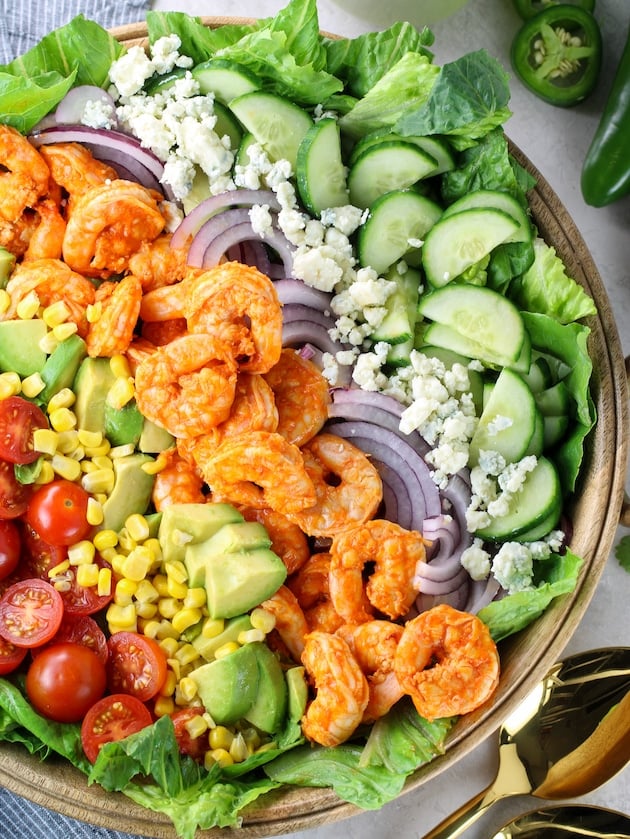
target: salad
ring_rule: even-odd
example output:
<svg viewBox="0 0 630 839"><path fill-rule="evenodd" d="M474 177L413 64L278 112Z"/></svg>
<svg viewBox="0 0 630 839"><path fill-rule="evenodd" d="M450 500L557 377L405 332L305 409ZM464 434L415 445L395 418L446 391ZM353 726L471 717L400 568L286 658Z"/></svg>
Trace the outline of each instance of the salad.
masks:
<svg viewBox="0 0 630 839"><path fill-rule="evenodd" d="M403 23L349 40L321 36L315 2L293 0L272 19L209 29L187 14L149 12L149 48L123 47L98 25L79 16L0 71L3 281L0 324L0 584L0 733L36 754L60 754L100 785L170 817L182 838L205 828L240 825L244 807L284 784L333 788L340 798L369 810L397 797L412 772L441 753L456 719L490 699L499 679L500 642L538 618L554 598L574 590L583 561L570 550L569 502L578 482L585 438L595 423L586 317L596 313L592 301L537 232L526 201L533 179L512 157L502 126L509 117L507 73L483 50L438 67L430 51L432 34Z"/></svg>

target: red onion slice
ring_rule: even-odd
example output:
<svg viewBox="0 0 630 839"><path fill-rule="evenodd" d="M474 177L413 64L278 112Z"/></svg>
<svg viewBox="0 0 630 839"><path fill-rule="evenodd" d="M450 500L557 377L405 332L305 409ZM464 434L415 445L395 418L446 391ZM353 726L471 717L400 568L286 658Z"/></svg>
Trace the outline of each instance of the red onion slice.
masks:
<svg viewBox="0 0 630 839"><path fill-rule="evenodd" d="M283 346L288 347L299 348L306 344L312 345L322 353L328 353L333 355L347 348L331 338L327 327L321 324L314 323L309 319L295 320L283 323L282 336Z"/></svg>
<svg viewBox="0 0 630 839"><path fill-rule="evenodd" d="M285 307L291 304L303 305L317 310L321 312L326 313L330 311L330 302L332 295L328 293L309 286L301 280L289 277L285 277L275 281L275 287L281 302Z"/></svg>
<svg viewBox="0 0 630 839"><path fill-rule="evenodd" d="M469 582L470 578L466 570L460 566L459 571L454 575L444 580L433 580L426 577L417 575L414 579L414 583L419 589L423 593L431 595L441 595L450 593L457 590L464 582Z"/></svg>

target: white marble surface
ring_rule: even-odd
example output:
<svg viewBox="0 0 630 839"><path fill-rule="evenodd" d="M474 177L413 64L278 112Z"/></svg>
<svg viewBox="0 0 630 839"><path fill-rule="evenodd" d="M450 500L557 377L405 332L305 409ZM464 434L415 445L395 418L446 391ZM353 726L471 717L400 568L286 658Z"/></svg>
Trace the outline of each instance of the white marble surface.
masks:
<svg viewBox="0 0 630 839"><path fill-rule="evenodd" d="M511 82L513 115L506 127L509 135L547 179L569 211L589 248L604 282L615 313L625 356L630 353L630 197L606 209L591 209L582 199L579 184L581 164L597 123L606 93L624 44L630 18L629 0L597 0L597 17L602 27L605 49L603 72L597 92L584 104L572 109L555 108L535 98L515 80ZM448 814L490 783L496 767L496 736L492 737L437 779L391 803L377 813L364 813L338 823L285 836L303 839L335 839L343 833L347 839L378 839L395 836L399 839L418 839ZM485 47L509 69L509 47L519 22L511 0L469 0L468 4L442 22L431 25L437 39L433 47L438 64L450 60L467 51ZM630 623L627 602L630 597L630 577L611 556L595 595L566 652L574 652L598 646L630 645ZM377 6L391 8L386 0L376 3L354 0L319 0L320 27L330 32L353 35L379 28L378 22L368 19L368 8ZM283 0L215 0L210 4L197 0L156 0L153 7L160 10L175 9L201 15L268 16L284 6ZM499 803L465 835L479 839L490 837L510 818L537 805L534 798L516 797ZM599 789L579 801L630 812L630 767ZM409 18L420 24L422 0L408 0ZM356 15L344 10L349 7L364 10Z"/></svg>

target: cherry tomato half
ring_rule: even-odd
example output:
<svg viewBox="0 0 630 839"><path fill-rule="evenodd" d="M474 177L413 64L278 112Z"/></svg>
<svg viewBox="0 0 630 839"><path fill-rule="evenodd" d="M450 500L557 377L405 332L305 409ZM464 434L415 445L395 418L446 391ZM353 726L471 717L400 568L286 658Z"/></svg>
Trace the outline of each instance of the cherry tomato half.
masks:
<svg viewBox="0 0 630 839"><path fill-rule="evenodd" d="M88 760L92 763L96 761L101 746L106 743L120 740L134 733L151 724L153 720L149 709L139 700L127 694L112 694L104 697L96 702L86 713L81 728L81 736L83 749Z"/></svg>
<svg viewBox="0 0 630 839"><path fill-rule="evenodd" d="M58 479L42 486L35 491L31 497L25 517L27 522L43 539L54 545L70 545L84 538L92 528L87 519L87 511L89 495L81 486L66 479Z"/></svg>
<svg viewBox="0 0 630 839"><path fill-rule="evenodd" d="M50 641L43 645L32 649L31 654L35 656L55 645L66 642L78 644L84 646L97 656L105 666L108 658L107 638L95 620L88 615L77 615L65 612L57 634Z"/></svg>
<svg viewBox="0 0 630 839"><path fill-rule="evenodd" d="M20 647L34 647L45 643L55 635L60 626L63 615L63 601L57 590L49 582L37 578L16 581L6 590L0 599L0 635L8 641Z"/></svg>
<svg viewBox="0 0 630 839"><path fill-rule="evenodd" d="M113 591L106 595L99 595L96 586L81 586L76 579L76 568L72 566L63 574L69 578L70 587L61 593L63 603L66 614L79 615L90 615L102 610L113 600ZM100 567L110 567L107 563L97 554L93 562Z"/></svg>
<svg viewBox="0 0 630 839"><path fill-rule="evenodd" d="M23 548L23 554L20 566L20 577L25 578L39 577L42 579L49 580L48 572L67 558L67 549L63 546L51 545L34 531L32 527L22 520L20 523Z"/></svg>
<svg viewBox="0 0 630 839"><path fill-rule="evenodd" d="M28 653L27 647L18 647L0 636L0 675L4 675L9 673L16 669L22 662Z"/></svg>
<svg viewBox="0 0 630 839"><path fill-rule="evenodd" d="M14 572L18 566L20 560L21 550L21 539L19 530L17 524L11 520L4 520L0 519L0 580L4 580Z"/></svg>
<svg viewBox="0 0 630 839"><path fill-rule="evenodd" d="M204 715L205 709L198 706L193 707L182 708L172 713L171 717L174 727L174 732L180 753L188 755L198 762L203 762L205 754L209 748L208 733L195 737L191 736L186 726L188 722L196 717Z"/></svg>
<svg viewBox="0 0 630 839"><path fill-rule="evenodd" d="M0 459L0 519L13 519L22 515L27 509L31 492L31 487L20 483L15 476L14 464L4 459Z"/></svg>
<svg viewBox="0 0 630 839"><path fill-rule="evenodd" d="M31 463L36 460L39 454L33 447L33 434L36 429L48 428L48 423L45 415L38 406L19 396L11 396L0 401L0 457L12 463L21 464Z"/></svg>
<svg viewBox="0 0 630 839"><path fill-rule="evenodd" d="M104 663L84 645L68 642L63 642L48 647L34 658L27 672L25 686L28 697L36 711L50 719L60 722L77 722L83 719L88 710L102 697L106 686L106 676Z"/></svg>
<svg viewBox="0 0 630 839"><path fill-rule="evenodd" d="M167 673L167 662L165 653L156 641L146 636L132 632L121 631L113 634L108 640L109 659L108 664L108 688L113 693L121 692L129 694L144 702L155 696L163 686Z"/></svg>

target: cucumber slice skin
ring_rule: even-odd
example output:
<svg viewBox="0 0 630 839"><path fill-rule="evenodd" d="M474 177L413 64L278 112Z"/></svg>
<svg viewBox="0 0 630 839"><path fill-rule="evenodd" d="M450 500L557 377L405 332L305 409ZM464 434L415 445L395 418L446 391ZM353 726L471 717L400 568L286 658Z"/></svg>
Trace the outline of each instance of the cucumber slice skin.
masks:
<svg viewBox="0 0 630 839"><path fill-rule="evenodd" d="M528 474L521 490L515 496L507 515L493 520L489 526L476 531L475 536L488 541L499 542L521 539L526 534L528 540L532 540L532 534L535 534L534 538L541 538L555 528L560 518L562 507L562 495L560 481L556 468L548 458L540 457L534 470Z"/></svg>
<svg viewBox="0 0 630 839"><path fill-rule="evenodd" d="M295 172L299 145L313 123L308 113L288 99L269 93L256 90L235 98L230 103L229 108L246 130L252 134L265 150L272 161L287 159Z"/></svg>
<svg viewBox="0 0 630 839"><path fill-rule="evenodd" d="M496 247L516 232L519 223L502 210L486 207L467 209L442 218L432 229L427 236L423 248L423 266L429 283L436 288L442 287L459 277L464 271L489 254Z"/></svg>
<svg viewBox="0 0 630 839"><path fill-rule="evenodd" d="M438 175L451 170L455 167L455 159L448 145L443 141L430 136L411 136L401 135L385 130L380 130L371 133L360 139L353 148L349 160L349 164L353 165L361 154L369 148L376 146L384 142L398 141L414 144L435 159L436 167L429 176Z"/></svg>
<svg viewBox="0 0 630 839"><path fill-rule="evenodd" d="M513 234L503 241L507 242L531 242L533 235L532 225L525 210L513 196L506 192L495 190L474 190L456 201L444 210L443 218L447 218L459 212L470 209L498 209L508 214L518 223L518 227Z"/></svg>
<svg viewBox="0 0 630 839"><path fill-rule="evenodd" d="M430 174L436 167L436 160L419 148L410 143L392 141L384 142L366 150L356 161L350 169L348 177L348 185L351 203L355 206L365 209L369 207L382 195L390 191L406 189Z"/></svg>
<svg viewBox="0 0 630 839"><path fill-rule="evenodd" d="M214 129L219 137L226 135L230 138L230 147L233 151L239 149L242 139L242 130L238 122L226 106L217 101L214 104L214 112L216 117L216 121Z"/></svg>
<svg viewBox="0 0 630 839"><path fill-rule="evenodd" d="M440 218L442 210L436 202L412 190L396 190L379 197L370 208L367 220L359 229L357 244L359 260L362 266L370 266L381 276L389 267L415 249L408 242L414 239L423 240L427 232Z"/></svg>
<svg viewBox="0 0 630 839"><path fill-rule="evenodd" d="M226 59L220 59L214 58L195 66L191 71L193 77L198 83L202 94L213 93L218 101L226 105L239 96L258 90L260 86L255 77L240 65Z"/></svg>
<svg viewBox="0 0 630 839"><path fill-rule="evenodd" d="M386 279L396 283L396 288L386 301L387 314L380 325L371 336L373 341L382 341L395 345L406 344L410 343L412 348L415 328L415 322L421 277L420 273L412 269L400 274L395 267L387 273ZM399 353L394 353L392 358L397 358Z"/></svg>
<svg viewBox="0 0 630 839"><path fill-rule="evenodd" d="M451 284L424 294L420 300L418 309L421 316L451 328L464 339L463 343L469 342L476 348L481 348L481 354L472 356L508 367L519 360L526 340L526 332L521 314L513 303L499 293L489 288L464 284ZM468 357L468 352L447 344L446 346ZM442 341L430 340L427 336L426 341L444 346Z"/></svg>
<svg viewBox="0 0 630 839"><path fill-rule="evenodd" d="M323 210L348 205L349 195L346 177L346 169L342 161L340 133L337 121L332 118L323 118L309 128L298 148L296 163L296 180L300 197L305 207L312 215L319 216Z"/></svg>

